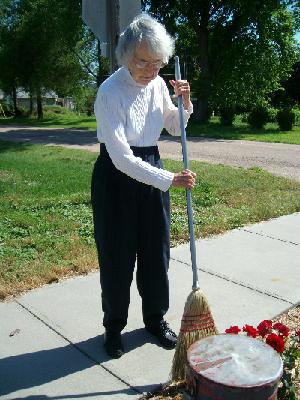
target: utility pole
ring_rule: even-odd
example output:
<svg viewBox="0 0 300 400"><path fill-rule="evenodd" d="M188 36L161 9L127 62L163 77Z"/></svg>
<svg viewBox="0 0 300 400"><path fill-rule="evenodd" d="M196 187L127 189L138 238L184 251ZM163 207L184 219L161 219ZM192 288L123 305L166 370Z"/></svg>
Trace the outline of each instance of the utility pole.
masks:
<svg viewBox="0 0 300 400"><path fill-rule="evenodd" d="M112 74L117 68L117 64L115 55L115 51L117 44L120 32L119 23L119 13L120 7L119 0L106 0L107 20L108 21L107 26L107 40L109 47L110 71Z"/></svg>

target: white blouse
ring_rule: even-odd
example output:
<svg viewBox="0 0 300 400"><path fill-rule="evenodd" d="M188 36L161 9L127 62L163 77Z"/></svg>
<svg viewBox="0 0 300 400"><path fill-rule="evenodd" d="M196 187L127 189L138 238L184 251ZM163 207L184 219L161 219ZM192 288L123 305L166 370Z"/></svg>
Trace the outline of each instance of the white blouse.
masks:
<svg viewBox="0 0 300 400"><path fill-rule="evenodd" d="M97 124L97 135L99 142L104 143L111 159L115 167L132 178L165 191L170 187L174 177L172 172L154 167L140 158L134 156L130 146L144 147L156 145L163 127L172 135L180 135L180 128L178 110L172 102L166 84L162 78L158 76L146 86L141 85L134 81L127 67L121 67L104 82L99 88L94 107ZM194 109L191 103L189 109L184 112L185 125Z"/></svg>

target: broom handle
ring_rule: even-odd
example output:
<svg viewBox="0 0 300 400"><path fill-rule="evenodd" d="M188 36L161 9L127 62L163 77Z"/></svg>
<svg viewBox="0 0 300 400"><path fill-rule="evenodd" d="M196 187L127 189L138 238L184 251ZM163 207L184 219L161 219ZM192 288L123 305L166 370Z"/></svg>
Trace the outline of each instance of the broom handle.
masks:
<svg viewBox="0 0 300 400"><path fill-rule="evenodd" d="M193 290L199 289L198 279L198 275L196 261L196 254L195 239L193 219L192 199L191 190L186 188L187 211L188 215L188 219L190 242L190 249L192 265L193 277ZM182 95L178 96L178 105L181 135L182 154L183 156L184 169L189 169L189 164L187 151L186 134L184 123L184 111ZM175 79L180 81L181 77L180 66L179 61L179 57L175 55Z"/></svg>

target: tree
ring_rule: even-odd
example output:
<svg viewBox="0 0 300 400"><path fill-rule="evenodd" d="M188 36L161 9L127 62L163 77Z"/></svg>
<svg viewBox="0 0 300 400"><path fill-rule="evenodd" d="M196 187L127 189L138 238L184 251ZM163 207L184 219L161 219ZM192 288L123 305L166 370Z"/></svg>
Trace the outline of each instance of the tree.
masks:
<svg viewBox="0 0 300 400"><path fill-rule="evenodd" d="M273 107L280 108L290 108L296 105L296 104L300 104L300 60L294 64L292 72L290 77L286 80L281 82L281 86L273 95L271 99L271 103Z"/></svg>
<svg viewBox="0 0 300 400"><path fill-rule="evenodd" d="M165 24L167 28L177 39L176 51L183 59L188 52L194 77L192 86L196 94L197 100L195 109L196 119L203 121L207 120L209 113L209 107L226 107L236 104L244 106L262 102L279 87L282 80L288 77L292 65L296 58L297 47L293 37L296 27L294 13L296 1L267 0L263 2L256 0L200 0L196 1L180 0L171 0L164 2L157 0L144 0L143 6Z"/></svg>
<svg viewBox="0 0 300 400"><path fill-rule="evenodd" d="M93 105L95 100L97 89L106 78L108 76L110 67L108 58L101 55L101 51L100 42L84 23L83 25L82 36L76 45L74 52L80 63L81 67L85 74L85 81L80 85L75 86L72 95L76 102L76 109L80 112L85 112L89 115L92 115L93 111Z"/></svg>
<svg viewBox="0 0 300 400"><path fill-rule="evenodd" d="M22 86L26 88L36 95L37 101L38 118L42 118L43 114L42 107L42 95L44 91L51 90L67 95L75 85L79 82L82 77L82 70L73 49L80 37L81 30L80 3L69 0L58 0L53 8L53 2L49 0L22 0L22 21L19 30L19 47L18 56L21 60L22 68L20 72L20 79Z"/></svg>
<svg viewBox="0 0 300 400"><path fill-rule="evenodd" d="M18 44L16 34L19 23L18 4L8 0L3 0L2 6L0 8L0 85L5 92L10 94L13 100L14 112L15 117L19 116L21 113L17 106L17 88L19 84L18 75L19 64L16 59L16 56L18 52Z"/></svg>
<svg viewBox="0 0 300 400"><path fill-rule="evenodd" d="M32 96L36 96L37 102L38 117L43 118L42 101L42 93L48 90L54 90L65 95L70 94L75 87L87 77L82 69L77 55L74 49L82 34L81 5L79 1L67 0L57 0L54 8L51 0L5 0L5 4L1 6L1 28L0 32L1 38L0 56L1 76L1 85L10 91L13 87L20 86L30 91Z"/></svg>
<svg viewBox="0 0 300 400"><path fill-rule="evenodd" d="M91 84L95 84L98 88L107 76L109 72L109 62L108 58L101 56L101 50L100 41L96 38L92 31L85 25L83 25L83 33L80 40L77 43L75 50L77 56L80 61L82 67L85 71Z"/></svg>
<svg viewBox="0 0 300 400"><path fill-rule="evenodd" d="M300 61L298 61L294 64L292 73L290 77L287 81L283 83L283 86L287 94L292 100L300 105Z"/></svg>
<svg viewBox="0 0 300 400"><path fill-rule="evenodd" d="M92 103L92 95L103 80L109 69L107 59L101 56L100 43L84 24L81 17L81 2L72 0L57 0L54 8L52 0L3 0L0 6L0 82L2 89L14 95L15 114L18 115L15 87L21 87L30 92L30 99L37 98L38 117L42 118L43 114L42 103L42 94L49 90L53 90L61 96L74 96L82 106L87 101Z"/></svg>

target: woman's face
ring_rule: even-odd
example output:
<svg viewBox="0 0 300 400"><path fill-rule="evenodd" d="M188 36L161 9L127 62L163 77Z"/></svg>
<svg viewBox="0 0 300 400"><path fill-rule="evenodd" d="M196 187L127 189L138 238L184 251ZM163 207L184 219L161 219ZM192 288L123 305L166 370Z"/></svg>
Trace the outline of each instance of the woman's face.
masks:
<svg viewBox="0 0 300 400"><path fill-rule="evenodd" d="M159 71L163 64L162 60L158 58L150 51L148 46L144 43L140 43L135 50L133 57L129 63L128 68L134 80L139 84L146 85L156 78L159 72Z"/></svg>

